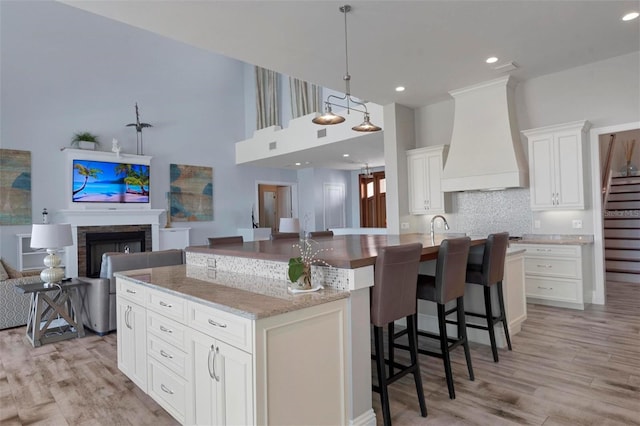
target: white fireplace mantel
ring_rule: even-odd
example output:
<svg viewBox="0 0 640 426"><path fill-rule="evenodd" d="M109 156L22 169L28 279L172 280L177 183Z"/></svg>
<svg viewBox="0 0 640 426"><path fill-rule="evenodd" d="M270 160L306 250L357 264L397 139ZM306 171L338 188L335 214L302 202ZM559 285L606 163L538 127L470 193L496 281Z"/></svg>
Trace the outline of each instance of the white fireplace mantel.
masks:
<svg viewBox="0 0 640 426"><path fill-rule="evenodd" d="M129 209L123 210L115 209L80 209L58 210L56 217L56 222L61 223L70 223L72 228L73 240L73 246L66 249L66 275L69 277L78 277L78 254L77 231L78 227L87 226L139 225L151 225L152 241L152 251L159 250L159 234L161 215L166 212L161 209L138 209L140 210Z"/></svg>

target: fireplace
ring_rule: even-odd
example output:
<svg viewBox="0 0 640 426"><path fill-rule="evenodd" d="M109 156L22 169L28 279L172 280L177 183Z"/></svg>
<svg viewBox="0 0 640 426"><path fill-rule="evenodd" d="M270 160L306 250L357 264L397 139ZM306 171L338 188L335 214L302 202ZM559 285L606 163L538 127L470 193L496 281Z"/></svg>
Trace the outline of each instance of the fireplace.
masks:
<svg viewBox="0 0 640 426"><path fill-rule="evenodd" d="M78 246L77 250L78 268L79 275L83 275L89 277L99 277L102 254L106 252L132 252L151 251L152 244L151 237L151 225L117 225L115 226L90 226L77 228L77 236Z"/></svg>

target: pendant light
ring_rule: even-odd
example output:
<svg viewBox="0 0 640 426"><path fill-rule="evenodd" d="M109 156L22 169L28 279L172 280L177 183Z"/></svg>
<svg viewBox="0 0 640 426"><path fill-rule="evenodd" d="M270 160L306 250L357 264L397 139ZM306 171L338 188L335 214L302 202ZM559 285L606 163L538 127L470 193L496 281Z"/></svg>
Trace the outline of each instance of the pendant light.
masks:
<svg viewBox="0 0 640 426"><path fill-rule="evenodd" d="M355 131L364 132L375 132L383 129L371 123L369 114L366 105L351 96L350 91L350 81L351 77L348 68L348 55L347 32L347 13L351 11L351 5L345 5L338 8L344 15L345 43L345 59L346 71L343 79L345 82L345 94L341 97L330 94L325 102L325 113L316 117L311 122L321 125L329 125L338 124L344 122L345 118L339 115L333 113L331 107L334 106L345 108L349 114L351 110L364 113L364 122L351 128ZM334 101L344 101L347 105L340 105ZM354 108L351 104L360 105L363 109Z"/></svg>

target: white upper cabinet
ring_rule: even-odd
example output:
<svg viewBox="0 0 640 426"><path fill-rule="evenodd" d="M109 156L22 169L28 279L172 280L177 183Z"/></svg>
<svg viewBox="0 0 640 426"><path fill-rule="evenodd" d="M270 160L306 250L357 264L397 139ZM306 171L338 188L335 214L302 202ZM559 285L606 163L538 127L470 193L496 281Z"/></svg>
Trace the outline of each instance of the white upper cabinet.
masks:
<svg viewBox="0 0 640 426"><path fill-rule="evenodd" d="M442 192L441 187L441 180L443 167L448 149L447 145L415 149L407 151L408 175L409 197L409 212L412 214L439 214L444 213L449 210L450 202L450 195Z"/></svg>
<svg viewBox="0 0 640 426"><path fill-rule="evenodd" d="M583 144L586 139L586 133L590 125L586 120L559 125L522 131L528 140L530 178L531 210L576 209L585 209L584 199Z"/></svg>

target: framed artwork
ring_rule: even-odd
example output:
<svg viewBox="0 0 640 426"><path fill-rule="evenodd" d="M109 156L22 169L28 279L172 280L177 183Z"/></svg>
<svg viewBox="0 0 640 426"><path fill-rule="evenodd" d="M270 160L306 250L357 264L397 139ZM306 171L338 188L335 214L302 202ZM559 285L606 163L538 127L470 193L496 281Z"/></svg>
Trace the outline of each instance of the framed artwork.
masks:
<svg viewBox="0 0 640 426"><path fill-rule="evenodd" d="M174 164L170 164L170 182L169 203L171 222L213 221L213 168L209 167L185 165Z"/></svg>
<svg viewBox="0 0 640 426"><path fill-rule="evenodd" d="M31 195L31 155L30 151L15 150L7 149L0 149L0 225L28 225L32 223Z"/></svg>

